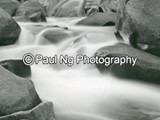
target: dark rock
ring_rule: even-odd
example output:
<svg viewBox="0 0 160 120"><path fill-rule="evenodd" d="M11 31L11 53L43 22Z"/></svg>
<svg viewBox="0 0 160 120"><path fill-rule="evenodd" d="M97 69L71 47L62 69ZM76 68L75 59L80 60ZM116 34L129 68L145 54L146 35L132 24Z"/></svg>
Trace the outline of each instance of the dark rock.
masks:
<svg viewBox="0 0 160 120"><path fill-rule="evenodd" d="M115 26L115 22L107 22L107 23L102 26Z"/></svg>
<svg viewBox="0 0 160 120"><path fill-rule="evenodd" d="M108 66L106 66L103 64L98 64L96 65L99 70L103 73L110 72L116 76L122 78L128 78L136 80L139 80L147 82L155 83L159 84L160 82L160 58L144 52L136 49L128 45L122 44L117 44L113 46L108 46L100 49L96 52L96 56L105 58L108 57L124 57L129 56L134 58L138 58L136 63L134 67L130 64L125 64L121 66L117 64L112 64Z"/></svg>
<svg viewBox="0 0 160 120"><path fill-rule="evenodd" d="M85 14L85 9L84 9L86 1L84 0L76 0L72 1L74 0L67 1L69 0L54 1L50 1L48 0L50 4L49 5L47 10L48 16L64 17L77 17L84 16Z"/></svg>
<svg viewBox="0 0 160 120"><path fill-rule="evenodd" d="M39 104L41 103L41 101L36 91L35 90L33 83L30 80L19 77L15 75L9 71L2 67L0 67L0 116L2 116L14 113L20 111L29 110L33 108ZM8 118L7 120L9 120Z"/></svg>
<svg viewBox="0 0 160 120"><path fill-rule="evenodd" d="M20 26L16 23L14 19L12 19L12 17L6 12L2 9L0 7L0 46L7 45L9 45L15 43L19 37L21 30Z"/></svg>
<svg viewBox="0 0 160 120"><path fill-rule="evenodd" d="M115 35L118 41L124 41L124 40L120 33L119 32L118 30L116 33L115 31Z"/></svg>
<svg viewBox="0 0 160 120"><path fill-rule="evenodd" d="M55 118L53 108L53 104L50 102L43 102L41 103L32 109L27 111L22 111L18 112L8 115L0 117L0 120L55 120Z"/></svg>
<svg viewBox="0 0 160 120"><path fill-rule="evenodd" d="M45 22L46 20L46 13L45 11L39 2L33 1L27 1L23 3L19 6L19 7L16 13L16 18L14 19L21 21L25 21L40 22Z"/></svg>
<svg viewBox="0 0 160 120"><path fill-rule="evenodd" d="M10 14L12 16L14 16L16 11L18 8L20 4L17 0L0 0L0 8L4 9L4 10Z"/></svg>
<svg viewBox="0 0 160 120"><path fill-rule="evenodd" d="M160 51L159 53L160 47L160 22L159 24L160 18L160 1L158 0L120 0L119 6L118 9L118 16L117 29L123 31L129 35L130 35L130 39L131 43L134 47L138 47L140 49L151 53L160 56Z"/></svg>
<svg viewBox="0 0 160 120"><path fill-rule="evenodd" d="M27 0L16 0L19 1L21 3L26 2L24 1L29 1Z"/></svg>
<svg viewBox="0 0 160 120"><path fill-rule="evenodd" d="M4 60L6 61L1 61L0 64L2 66L13 73L21 77L22 77L26 78L31 76L31 70L30 66L25 65L22 60Z"/></svg>
<svg viewBox="0 0 160 120"><path fill-rule="evenodd" d="M110 26L109 23L114 23L116 22L117 14L112 12L100 13L101 12L92 14L86 18L77 23L79 25L86 25L90 26L88 25L93 26L108 26L106 25ZM115 24L111 24L113 25Z"/></svg>
<svg viewBox="0 0 160 120"><path fill-rule="evenodd" d="M67 27L66 27L62 27L66 30L70 29Z"/></svg>

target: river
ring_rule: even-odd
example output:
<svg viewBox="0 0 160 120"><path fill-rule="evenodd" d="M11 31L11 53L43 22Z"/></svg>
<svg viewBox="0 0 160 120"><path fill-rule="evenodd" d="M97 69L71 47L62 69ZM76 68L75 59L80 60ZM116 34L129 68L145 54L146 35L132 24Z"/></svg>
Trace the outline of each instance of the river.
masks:
<svg viewBox="0 0 160 120"><path fill-rule="evenodd" d="M160 116L160 97L159 90L158 86L135 82L128 80L124 80L116 78L110 75L111 74L102 75L94 65L74 64L71 68L68 65L56 63L58 64L51 65L35 64L31 66L32 70L32 75L31 79L34 83L37 91L40 96L43 100L52 101L54 105L54 109L56 117L56 120L159 120L155 118ZM47 19L47 23L28 23L18 22L22 29L19 39L15 45L7 46L0 48L0 60L11 59L22 59L23 55L27 53L37 54L41 54L45 56L64 55L72 56L74 57L78 54L85 54L88 56L93 56L96 51L100 48L104 46L108 46L118 42L114 34L116 31L114 27L98 27L80 26L74 25L79 21L84 18L56 18L52 17ZM127 36L124 36L126 44L128 44ZM44 36L44 35L48 37L49 41Z"/></svg>

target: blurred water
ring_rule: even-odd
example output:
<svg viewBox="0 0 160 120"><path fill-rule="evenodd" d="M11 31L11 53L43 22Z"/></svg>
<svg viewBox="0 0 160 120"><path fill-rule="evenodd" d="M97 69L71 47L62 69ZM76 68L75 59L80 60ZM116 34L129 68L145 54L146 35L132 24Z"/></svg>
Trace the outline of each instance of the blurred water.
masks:
<svg viewBox="0 0 160 120"><path fill-rule="evenodd" d="M127 80L120 80L110 75L101 75L94 65L74 65L73 67L69 67L66 65L62 65L58 64L54 65L44 65L40 64L31 66L32 68L32 79L35 85L37 91L42 99L50 101L54 103L55 112L57 120L153 120L160 116L160 90L155 86L151 85L147 85L143 83L138 83ZM19 39L15 45L8 46L0 48L0 60L9 59L22 59L22 56L26 53L38 54L42 54L48 56L52 56L56 54L67 54L71 56L75 56L78 54L85 54L89 56L93 56L96 50L104 46L111 45L118 42L115 37L114 34L116 31L114 27L98 27L76 26L75 23L84 18L47 18L48 23L19 23L22 29L22 32ZM51 36L50 40L48 40L43 36L48 34L48 31ZM127 36L125 39L127 43Z"/></svg>

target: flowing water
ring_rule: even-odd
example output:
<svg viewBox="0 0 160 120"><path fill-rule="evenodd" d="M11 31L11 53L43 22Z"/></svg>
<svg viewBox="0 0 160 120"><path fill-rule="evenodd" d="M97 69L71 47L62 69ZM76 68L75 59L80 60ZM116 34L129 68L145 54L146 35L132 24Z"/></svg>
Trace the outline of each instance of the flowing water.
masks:
<svg viewBox="0 0 160 120"><path fill-rule="evenodd" d="M86 65L82 64L78 65L74 64L71 68L68 65L56 63L58 64L46 65L40 64L31 66L32 70L32 76L31 78L35 85L37 91L40 96L43 100L51 101L54 103L54 107L56 118L56 120L159 120L157 119L160 115L160 91L157 86L151 85L147 85L143 83L132 82L128 80L122 80L114 77L108 74L103 75L96 69L95 65ZM75 23L84 18L53 18L47 18L48 23L19 23L22 29L22 31L19 39L15 45L7 46L0 48L0 60L11 59L22 59L22 56L27 53L31 53L35 55L40 54L47 56L51 56L63 54L64 55L74 56L74 57L78 54L85 54L88 56L93 56L96 50L104 46L111 45L117 42L116 38L114 34L116 31L114 27L98 27L76 26ZM48 36L49 40L48 41L44 35ZM124 41L127 43L127 36ZM57 27L57 25L61 27Z"/></svg>

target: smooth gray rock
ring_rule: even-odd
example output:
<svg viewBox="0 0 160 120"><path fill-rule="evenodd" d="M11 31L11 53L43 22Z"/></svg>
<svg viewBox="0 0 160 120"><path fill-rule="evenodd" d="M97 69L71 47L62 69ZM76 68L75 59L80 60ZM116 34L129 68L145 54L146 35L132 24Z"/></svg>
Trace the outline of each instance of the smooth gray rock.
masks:
<svg viewBox="0 0 160 120"><path fill-rule="evenodd" d="M130 64L125 64L122 66L121 66L117 64L111 64L110 66L106 66L103 64L98 64L96 65L99 70L103 73L107 73L110 72L116 76L122 78L128 78L132 79L137 80L154 83L160 84L160 58L150 54L144 52L136 49L128 45L124 44L118 44L111 46L107 46L102 48L98 50L97 51L95 55L99 57L104 57L102 58L109 57L122 57L129 56L134 58L138 58L136 63L134 67Z"/></svg>
<svg viewBox="0 0 160 120"><path fill-rule="evenodd" d="M10 114L20 111L30 110L36 106L41 103L41 100L38 95L35 89L33 84L30 80L19 77L2 67L0 65L0 116L4 116Z"/></svg>
<svg viewBox="0 0 160 120"><path fill-rule="evenodd" d="M16 15L15 19L19 21L24 21L39 22L46 22L46 13L42 6L39 2L35 1L27 1L23 3L19 6L19 7L16 13Z"/></svg>
<svg viewBox="0 0 160 120"><path fill-rule="evenodd" d="M14 19L12 19L12 18L7 12L0 8L0 46L8 45L13 44L16 42L19 37L21 30L20 26L18 25Z"/></svg>
<svg viewBox="0 0 160 120"><path fill-rule="evenodd" d="M49 4L50 2L52 6L47 6L49 7L48 10L48 16L64 17L80 17L85 15L85 9L84 9L86 2L85 0L58 0L60 1L56 0L51 2L49 0Z"/></svg>
<svg viewBox="0 0 160 120"><path fill-rule="evenodd" d="M160 56L160 21L160 1L158 0L120 0L119 6L118 9L118 14L117 29L123 31L130 36L130 43L135 47L150 53L156 55Z"/></svg>
<svg viewBox="0 0 160 120"><path fill-rule="evenodd" d="M20 4L17 0L0 0L0 8L4 9L4 10L10 14L12 16L14 16L16 11L18 8Z"/></svg>
<svg viewBox="0 0 160 120"><path fill-rule="evenodd" d="M5 61L0 61L0 65L2 66L13 73L21 77L22 77L26 78L31 77L31 70L30 66L25 65L22 60L3 60Z"/></svg>
<svg viewBox="0 0 160 120"><path fill-rule="evenodd" d="M77 25L81 25L94 26L106 26L115 25L116 21L117 15L116 13L110 12L102 13L98 12L98 13L91 14L91 15L77 23Z"/></svg>
<svg viewBox="0 0 160 120"><path fill-rule="evenodd" d="M50 102L43 102L41 103L32 109L31 109L27 111L22 111L18 112L8 115L0 117L0 120L55 120L55 117L53 108L53 104Z"/></svg>

